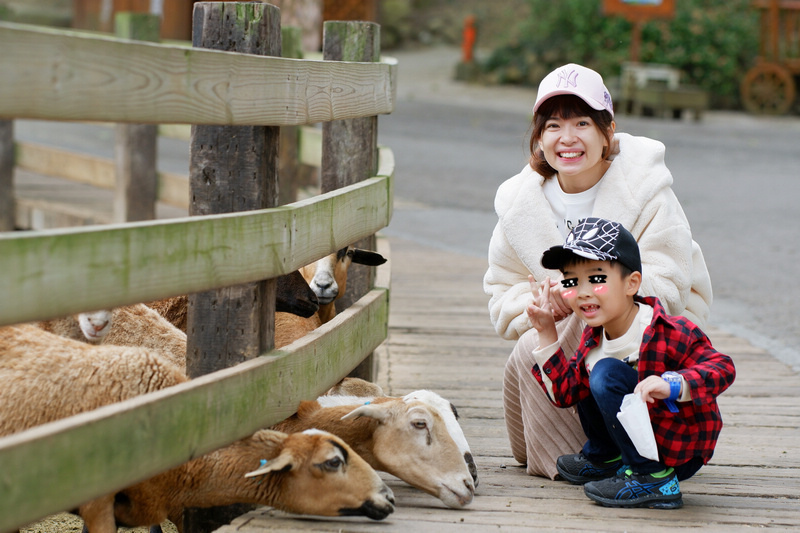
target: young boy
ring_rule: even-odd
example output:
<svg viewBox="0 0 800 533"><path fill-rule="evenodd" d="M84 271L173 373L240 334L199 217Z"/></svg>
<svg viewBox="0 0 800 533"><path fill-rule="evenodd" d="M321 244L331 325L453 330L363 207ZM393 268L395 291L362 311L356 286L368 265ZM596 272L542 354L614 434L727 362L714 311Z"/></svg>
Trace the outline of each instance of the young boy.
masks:
<svg viewBox="0 0 800 533"><path fill-rule="evenodd" d="M715 400L735 379L733 360L714 350L705 334L687 318L667 315L658 298L636 296L643 276L638 246L632 235L618 223L597 218L585 218L572 229L563 246L555 246L543 253L542 266L562 271L562 295L576 315L587 323L578 351L568 360L560 347L547 290L540 290L551 285L549 278L539 287L532 283L534 301L526 311L540 337L540 347L533 353L537 363L531 371L557 407L576 406L587 440L580 453L558 457L556 467L562 477L574 484L584 484L585 495L604 506L679 509L683 504L678 481L691 477L711 458L723 422ZM640 456L617 417L624 395L634 392L647 402L659 452L659 462Z"/></svg>

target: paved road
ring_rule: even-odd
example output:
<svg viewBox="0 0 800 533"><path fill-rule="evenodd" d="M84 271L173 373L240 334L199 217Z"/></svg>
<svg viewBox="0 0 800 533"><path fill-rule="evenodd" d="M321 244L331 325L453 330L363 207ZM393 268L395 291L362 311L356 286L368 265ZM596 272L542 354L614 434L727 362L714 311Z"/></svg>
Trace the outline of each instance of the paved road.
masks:
<svg viewBox="0 0 800 533"><path fill-rule="evenodd" d="M696 240L701 244L712 278L715 295L711 323L756 343L800 370L800 323L795 307L800 300L800 257L797 233L800 223L800 120L796 117L763 118L737 113L719 112L707 114L701 123L617 116L617 130L659 139L667 145L667 163L676 179L673 187L691 223ZM387 233L470 255L484 256L495 220L492 204L496 187L526 164L529 114L536 93L531 89L474 87L450 80L459 50L439 49L392 53L399 61L398 106L393 114L379 119L380 142L392 147L396 158L396 211Z"/></svg>

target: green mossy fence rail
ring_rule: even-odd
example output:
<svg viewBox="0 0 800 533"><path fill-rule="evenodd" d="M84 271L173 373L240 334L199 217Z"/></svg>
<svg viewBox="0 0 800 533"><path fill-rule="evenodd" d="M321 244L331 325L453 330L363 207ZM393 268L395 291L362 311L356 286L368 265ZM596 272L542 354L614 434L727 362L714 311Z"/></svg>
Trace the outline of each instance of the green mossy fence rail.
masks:
<svg viewBox="0 0 800 533"><path fill-rule="evenodd" d="M378 268L374 287L332 321L292 345L174 387L0 438L0 531L7 531L148 477L248 435L293 413L300 400L313 397L347 374L386 339L388 332L389 277L387 265ZM0 120L28 119L221 125L301 125L389 113L394 105L396 66L392 60L370 63L286 59L125 40L111 37L0 22ZM374 177L309 199L270 209L174 219L0 234L0 326L42 319L277 277L382 229L391 220L394 161L390 149L381 147ZM17 148L26 165L61 166L57 157ZM185 202L180 182L172 194L176 203Z"/></svg>

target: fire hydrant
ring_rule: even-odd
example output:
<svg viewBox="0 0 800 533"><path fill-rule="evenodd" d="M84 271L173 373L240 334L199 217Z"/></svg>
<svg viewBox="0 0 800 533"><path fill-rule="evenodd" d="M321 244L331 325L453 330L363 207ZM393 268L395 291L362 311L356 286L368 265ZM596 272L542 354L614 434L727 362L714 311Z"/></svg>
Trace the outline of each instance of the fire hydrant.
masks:
<svg viewBox="0 0 800 533"><path fill-rule="evenodd" d="M476 18L472 14L464 18L464 24L462 46L462 63L470 63L473 61L474 53L474 48L477 35L477 31L475 26Z"/></svg>

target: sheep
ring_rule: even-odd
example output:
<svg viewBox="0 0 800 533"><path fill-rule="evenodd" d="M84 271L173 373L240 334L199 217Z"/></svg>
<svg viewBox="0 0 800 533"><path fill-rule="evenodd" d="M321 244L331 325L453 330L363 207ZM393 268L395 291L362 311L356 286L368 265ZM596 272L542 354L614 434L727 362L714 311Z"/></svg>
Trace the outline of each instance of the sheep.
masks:
<svg viewBox="0 0 800 533"><path fill-rule="evenodd" d="M306 335L323 324L329 321L336 315L335 300L344 294L346 287L348 270L351 263L361 264L369 266L377 266L386 262L385 258L376 252L359 249L348 246L320 259L312 264L301 267L300 271L310 287L316 294L319 304L319 310L308 318L302 318L288 313L276 312L275 319L275 348L281 348Z"/></svg>
<svg viewBox="0 0 800 533"><path fill-rule="evenodd" d="M252 436L113 494L103 496L79 506L78 511L90 533L115 533L117 522L134 525L153 525L150 516L175 518L184 506L215 506L234 502L273 505L291 512L326 515L364 515L374 519L382 519L393 511L393 495L370 466L337 437L314 432L299 437L263 430ZM6 435L187 381L186 375L156 352L142 348L108 345L94 346L46 332L30 323L0 328L0 380L7 386L0 388L0 436ZM243 477L263 476L263 484ZM319 494L311 486L319 482L324 489ZM78 394L66 383L81 385ZM256 468L262 458L268 461L264 468Z"/></svg>
<svg viewBox="0 0 800 533"><path fill-rule="evenodd" d="M55 319L36 322L35 325L46 331L65 337L80 340L84 339L90 343L99 343L107 335L111 328L112 322L112 311L104 309L99 311L79 313L60 319Z"/></svg>
<svg viewBox="0 0 800 533"><path fill-rule="evenodd" d="M173 364L185 372L187 335L172 324L155 310L143 304L134 304L103 311L98 313L109 317L103 335L90 336L82 325L87 319L84 318L85 313L34 323L46 331L75 340L101 345L136 346L158 351Z"/></svg>
<svg viewBox="0 0 800 533"><path fill-rule="evenodd" d="M329 516L365 516L379 521L394 511L394 494L371 467L337 436L314 429L291 434L262 429L252 436L125 489L115 495L114 514L118 525L128 527L157 525L169 518L181 532L183 510L188 507L206 507L244 503L267 505L293 513Z"/></svg>
<svg viewBox="0 0 800 533"><path fill-rule="evenodd" d="M45 331L32 324L22 324L0 328L0 381L6 384L0 391L0 437L42 424L188 381L186 375L158 354L144 348L112 346L94 346ZM91 533L102 533L116 531L113 514L113 495L106 495L79 506L78 510ZM78 384L79 388L68 386Z"/></svg>
<svg viewBox="0 0 800 533"><path fill-rule="evenodd" d="M307 318L313 315L318 309L318 302L317 297L299 271L295 271L278 277L276 285L276 312L283 312ZM188 298L187 294L145 303L149 307L153 308L180 330L186 332L187 328L186 317L187 319Z"/></svg>
<svg viewBox="0 0 800 533"><path fill-rule="evenodd" d="M386 396L380 385L359 378L351 377L345 377L327 391L324 396L346 396L367 397Z"/></svg>
<svg viewBox="0 0 800 533"><path fill-rule="evenodd" d="M187 321L188 295L180 295L155 301L146 302L145 305L154 310L174 326L185 333L187 329Z"/></svg>
<svg viewBox="0 0 800 533"><path fill-rule="evenodd" d="M185 373L151 349L130 346L91 345L47 332L31 324L0 327L0 381L7 385L0 388L0 436L133 397L188 381ZM79 384L79 393L66 385ZM46 394L39 404L35 400Z"/></svg>
<svg viewBox="0 0 800 533"><path fill-rule="evenodd" d="M271 429L288 432L294 432L314 427L337 434L375 469L387 472L438 498L448 507L460 508L472 502L475 488L474 482L460 450L448 432L447 426L438 411L422 401L392 397L360 398L349 396L321 396L316 401L302 401L296 414L275 425Z"/></svg>

